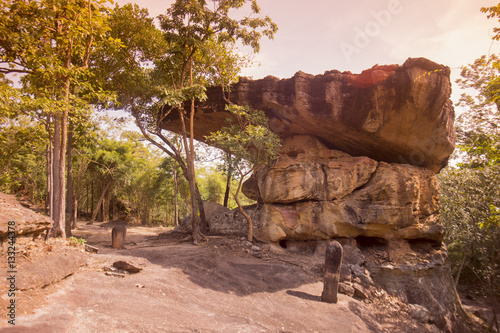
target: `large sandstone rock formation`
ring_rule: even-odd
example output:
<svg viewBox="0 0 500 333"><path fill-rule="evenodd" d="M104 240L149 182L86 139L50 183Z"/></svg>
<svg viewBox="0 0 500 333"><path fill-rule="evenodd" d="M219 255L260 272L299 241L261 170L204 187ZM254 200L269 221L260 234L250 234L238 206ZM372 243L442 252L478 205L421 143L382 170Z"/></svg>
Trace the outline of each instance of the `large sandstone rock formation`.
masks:
<svg viewBox="0 0 500 333"><path fill-rule="evenodd" d="M243 188L243 192L251 198L261 202L260 214L256 227L255 238L268 242L277 242L283 239L310 240L338 237L376 237L389 240L398 239L423 239L440 242L443 237L443 227L439 224L438 211L438 188L435 174L427 169L408 165L378 162L366 157L353 157L345 153L325 147L318 139L308 136L292 136L284 140L281 157L272 166L263 168L256 172Z"/></svg>
<svg viewBox="0 0 500 333"><path fill-rule="evenodd" d="M356 276L343 282L341 291L368 297L371 284L378 285L428 314L429 320L443 332L470 332L470 319L460 304L451 275L446 248L443 243L444 231L439 219L438 183L435 174L445 166L454 147L454 113L450 97L449 68L422 58L407 60L403 65L377 66L358 75L333 71L315 76L299 72L293 78L281 80L271 77L256 81L244 79L232 87L230 99L236 103L264 110L270 121L270 127L284 139L280 157L271 166L261 167L243 184L243 193L257 202L253 220L255 239L282 245L301 242L318 243L337 238L350 249L344 253L356 253L356 260L343 269L342 276ZM197 106L195 135L199 138L221 128L231 115L225 111L220 89L213 88L208 91L208 101ZM178 132L180 125L172 115L162 126ZM232 222L240 232L244 224Z"/></svg>
<svg viewBox="0 0 500 333"><path fill-rule="evenodd" d="M445 166L454 147L455 138L454 127L454 110L449 98L451 91L448 68L423 58L409 59L402 65L376 66L359 74L353 74L349 72L329 71L317 76L299 72L292 78L282 80L270 76L260 80L242 79L232 87L230 99L236 104L247 105L264 110L270 121L270 127L283 138L298 134L315 135L329 148L340 150L354 156L366 156L378 161L412 164L424 167L436 172ZM206 102L197 104L194 133L197 140L204 141L204 136L226 125L225 120L232 116L224 110L221 88L214 87L207 91L208 98ZM162 125L166 129L179 132L181 128L177 113L173 112Z"/></svg>
<svg viewBox="0 0 500 333"><path fill-rule="evenodd" d="M432 315L432 322L443 332L469 332L471 320L463 309L456 293L447 258L447 251L442 242L444 231L439 219L438 183L434 173L428 169L406 164L379 162L367 157L354 157L341 151L329 149L313 136L296 135L284 139L281 155L273 165L261 168L244 184L243 191L246 195L258 201L259 205L254 223L255 239L282 244L333 239L343 240L344 246L352 247L346 253L357 252L355 261L346 260L353 275L360 270L359 279L351 279L353 292L370 287L370 283L362 282L367 279L408 303L422 308ZM350 290L349 282L344 282L340 291Z"/></svg>

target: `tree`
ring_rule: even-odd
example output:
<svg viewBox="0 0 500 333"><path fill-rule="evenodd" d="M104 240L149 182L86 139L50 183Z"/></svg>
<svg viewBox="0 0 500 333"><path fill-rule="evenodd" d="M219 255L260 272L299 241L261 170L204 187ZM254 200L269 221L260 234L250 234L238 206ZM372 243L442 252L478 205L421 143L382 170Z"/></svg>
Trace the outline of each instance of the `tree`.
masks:
<svg viewBox="0 0 500 333"><path fill-rule="evenodd" d="M233 196L238 206L240 213L247 219L248 225L248 233L247 237L250 242L253 240L253 225L251 216L244 210L238 198L239 193L243 182L248 175L256 170L257 167L270 163L276 158L281 146L281 142L278 136L268 129L268 120L263 111L255 110L247 106L228 105L227 110L234 114L236 119L236 123L225 127L207 137L210 142L224 150L240 158L240 162L236 166L240 177L238 185Z"/></svg>
<svg viewBox="0 0 500 333"><path fill-rule="evenodd" d="M91 72L89 68L89 59L97 43L114 44L114 40L103 40L104 33L108 29L106 21L109 11L104 0L67 1L63 0L17 1L5 0L0 3L0 37L0 74L22 73L21 83L24 99L32 110L39 110L54 121L53 144L51 159L53 183L48 186L52 188L52 208L51 213L54 220L53 236L65 236L65 225L66 183L65 178L68 123L69 113L89 106L89 99L107 99L109 95L98 90L90 84Z"/></svg>
<svg viewBox="0 0 500 333"><path fill-rule="evenodd" d="M33 202L37 204L43 203L45 198L46 190L44 162L45 160L45 144L47 137L47 133L44 127L40 123L31 121L28 117L22 116L11 119L6 119L0 128L0 190L7 193L19 193L27 197Z"/></svg>
<svg viewBox="0 0 500 333"><path fill-rule="evenodd" d="M165 33L165 37L173 47L170 52L169 62L177 69L178 77L170 91L182 99L166 100L163 117L177 108L182 125L182 134L187 166L187 179L190 185L192 215L193 238L196 242L200 240L200 222L196 213L197 209L195 195L196 189L194 162L194 127L195 99L201 100L205 98L204 89L200 89L200 83L196 83L193 74L194 65L204 65L210 68L211 64L195 63L197 53L207 49L211 40L216 40L220 44L239 40L253 48L254 52L258 52L260 47L259 41L262 33L271 38L277 29L276 25L267 17L262 19L246 17L240 21L230 18L229 10L241 8L245 4L245 0L212 0L213 7L207 6L206 0L177 0L167 11L167 15L160 15L161 28ZM185 123L184 110L179 106L179 101L190 101L189 122L189 132ZM256 0L251 1L251 11L257 15L260 11ZM186 90L186 80L189 74L189 82ZM205 70L197 75L202 78ZM189 145L187 139L189 133ZM262 27L262 32L258 31Z"/></svg>
<svg viewBox="0 0 500 333"><path fill-rule="evenodd" d="M497 56L493 55L488 58L484 55L468 66L462 67L461 78L456 81L467 92L462 94L458 106L468 109L461 114L457 120L457 141L461 150L465 153L464 157L465 161L471 167L491 166L500 163L500 155L498 152L500 148L500 134L499 130L500 120L500 115L498 110L500 99L500 87L497 83L500 79L500 64Z"/></svg>
<svg viewBox="0 0 500 333"><path fill-rule="evenodd" d="M131 112L145 137L153 144L173 158L181 167L182 171L190 186L193 232L192 236L195 244L204 239L197 211L203 220L203 207L200 194L196 186L194 163L195 150L194 143L194 127L195 101L205 99L205 85L212 83L215 63L210 51L214 45L231 47L238 41L245 45L249 45L256 53L259 49L259 42L262 35L272 38L277 29L276 25L267 17L245 17L240 20L230 18L230 12L241 8L246 4L246 0L215 0L209 5L205 0L178 0L168 9L166 14L159 17L164 42L151 45L134 35L127 39L120 36L129 29L112 29L112 36L120 38L127 47L120 51L128 53L127 61L115 67L127 76L127 81L121 79L120 91L122 106ZM182 123L182 140L185 159L168 137L162 132L161 123L172 113L177 113ZM130 7L127 14L129 19L121 22L125 24L141 21L141 35L150 37L146 40L154 40L159 36L153 25L139 9ZM260 10L255 0L251 0L251 14L259 14ZM149 61L154 63L154 71L145 63ZM235 53L232 58L223 58L230 62L234 59L239 59ZM220 71L232 75L232 71ZM161 57L157 54L162 51ZM222 63L218 58L217 63ZM126 71L120 70L127 67Z"/></svg>
<svg viewBox="0 0 500 333"><path fill-rule="evenodd" d="M465 91L457 105L463 107L465 111L457 118L457 165L446 169L438 176L441 188L441 216L447 231L445 240L448 246L457 284L461 281L476 285L486 294L490 294L493 298L498 295L500 270L500 221L499 217L500 193L497 185L500 181L500 141L499 130L500 120L499 116L500 96L500 66L499 59L495 54L489 57L483 56L470 65L462 67L461 78L457 82ZM500 7L482 8L482 12L490 12L489 17L499 17ZM496 34L493 38L498 40L500 29L495 29Z"/></svg>

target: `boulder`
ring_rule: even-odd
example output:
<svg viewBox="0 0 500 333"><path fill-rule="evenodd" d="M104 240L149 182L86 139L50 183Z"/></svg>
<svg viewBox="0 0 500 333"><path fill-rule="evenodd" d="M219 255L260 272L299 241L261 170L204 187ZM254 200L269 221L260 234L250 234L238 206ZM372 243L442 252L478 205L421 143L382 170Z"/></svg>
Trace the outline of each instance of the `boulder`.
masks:
<svg viewBox="0 0 500 333"><path fill-rule="evenodd" d="M342 152L329 149L313 137L293 136L284 140L283 152L274 165L262 168L252 176L246 185L244 193L261 202L258 217L255 222L255 237L262 241L276 242L282 239L311 240L339 237L353 238L361 236L388 239L424 239L441 241L445 232L439 221L438 202L438 184L434 173L428 169L409 165L381 162L377 162L367 157L354 157Z"/></svg>
<svg viewBox="0 0 500 333"><path fill-rule="evenodd" d="M366 156L376 161L410 164L427 168L436 173L445 166L454 148L455 138L453 105L449 98L451 93L450 69L424 58L410 58L402 65L375 66L359 74L332 70L316 76L298 71L292 78L280 79L271 76L258 80L243 78L231 87L230 100L239 105L247 105L264 111L269 119L270 129L284 138L299 134L313 135L319 138L328 148L340 150L354 156ZM225 126L232 115L226 111L220 86L207 89L208 100L196 104L194 136L197 140L205 141L205 136ZM180 133L182 128L177 112L171 112L161 126L165 129Z"/></svg>
<svg viewBox="0 0 500 333"><path fill-rule="evenodd" d="M227 235L246 236L248 232L248 223L245 217L240 213L239 208L236 208L231 210L228 209L221 212L212 218L209 223L210 225L210 235ZM246 213L253 217L257 206L253 205L243 207Z"/></svg>
<svg viewBox="0 0 500 333"><path fill-rule="evenodd" d="M210 235L232 235L245 236L248 231L248 223L243 215L240 213L238 208L231 210L217 203L211 202L204 202L205 213L209 226L209 231ZM191 216L189 215L182 220L180 225L175 229L182 232L191 232ZM255 205L243 207L247 213L251 215L255 214Z"/></svg>
<svg viewBox="0 0 500 333"><path fill-rule="evenodd" d="M68 250L60 253L56 253L35 258L29 261L27 260L20 260L17 269L16 289L21 290L26 290L44 287L62 280L67 277L79 271L79 268L87 264L87 257L81 252L74 250Z"/></svg>
<svg viewBox="0 0 500 333"><path fill-rule="evenodd" d="M455 288L447 256L446 247L437 242L431 243L420 240L409 242L405 245L397 246L393 244L389 245L386 254L385 262L381 264L374 256L367 261L367 268L370 272L374 282L396 297L409 304L408 309L411 316L423 322L432 322L443 332L463 333L472 331L473 321L471 317L463 308Z"/></svg>
<svg viewBox="0 0 500 333"><path fill-rule="evenodd" d="M229 211L229 209L220 204L213 202L206 201L203 204L204 209L206 218L209 224L210 229L211 231L211 220L216 216L221 213ZM182 219L179 225L176 229L183 232L191 232L192 228L191 227L191 214Z"/></svg>
<svg viewBox="0 0 500 333"><path fill-rule="evenodd" d="M12 221L16 224L11 227L15 228L16 236L16 242L20 242L22 238L31 239L52 228L53 222L50 217L39 214L32 210L22 206L18 201L15 196L6 194L0 192L0 243L3 243L7 239L9 228L9 221Z"/></svg>
<svg viewBox="0 0 500 333"><path fill-rule="evenodd" d="M137 263L130 260L121 260L113 263L113 267L117 268L118 269L126 271L130 273L137 273L141 271L143 269L140 264Z"/></svg>

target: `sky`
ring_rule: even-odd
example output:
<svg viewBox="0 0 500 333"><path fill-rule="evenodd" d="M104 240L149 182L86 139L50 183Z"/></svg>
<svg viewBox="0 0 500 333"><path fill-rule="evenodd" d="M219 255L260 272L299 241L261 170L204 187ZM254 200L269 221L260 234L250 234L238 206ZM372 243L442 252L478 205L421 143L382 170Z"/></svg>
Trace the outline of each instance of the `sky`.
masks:
<svg viewBox="0 0 500 333"><path fill-rule="evenodd" d="M500 52L500 42L492 42L493 27L500 25L497 19L488 19L486 14L480 13L480 8L497 5L497 1L475 0L355 0L343 1L321 0L258 0L262 15L267 15L277 24L279 29L273 40L262 39L260 53L254 56L254 66L244 69L241 75L258 79L270 75L280 78L292 77L299 70L312 74L320 74L333 69L358 73L377 64L403 64L408 57L424 57L451 68L451 77L453 84L460 74L460 67L471 63L482 55ZM130 2L136 3L140 6L148 8L150 15L155 17L165 13L174 0L117 0L120 5ZM458 88L454 83L452 99L455 103L461 94Z"/></svg>

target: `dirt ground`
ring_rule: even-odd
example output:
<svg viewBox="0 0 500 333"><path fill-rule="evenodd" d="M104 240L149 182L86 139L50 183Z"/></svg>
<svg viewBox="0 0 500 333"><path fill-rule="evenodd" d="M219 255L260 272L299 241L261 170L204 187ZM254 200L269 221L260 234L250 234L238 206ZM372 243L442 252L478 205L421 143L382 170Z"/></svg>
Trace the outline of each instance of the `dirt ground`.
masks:
<svg viewBox="0 0 500 333"><path fill-rule="evenodd" d="M321 281L323 257L317 255L286 252L280 248L261 244L250 244L238 238L210 237L207 243L198 246L181 242L180 236L157 236L169 230L165 228L128 227L126 249L115 250L110 247L111 230L113 223L88 225L81 221L79 229L74 231L74 236L86 239L88 244L99 248L98 254L88 254L89 264L62 281L44 288L20 292L16 296L19 302L16 326L8 325L4 319L0 324L0 332L239 332L440 332L434 325L421 323L411 318L405 305L381 291L376 292L373 299L362 301L340 294L338 304L329 304L319 301L323 286ZM118 260L129 260L144 268L141 272L120 277L107 275L105 270Z"/></svg>

